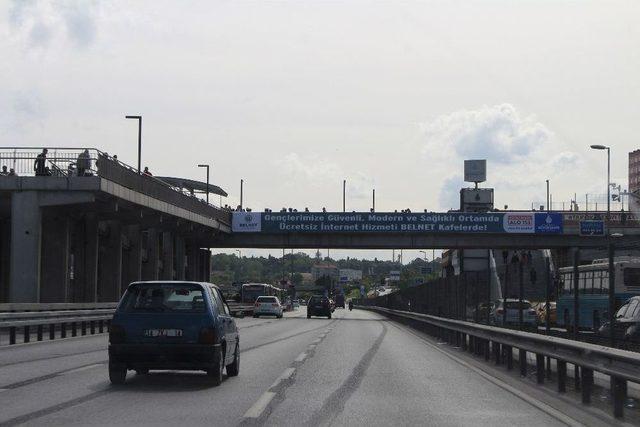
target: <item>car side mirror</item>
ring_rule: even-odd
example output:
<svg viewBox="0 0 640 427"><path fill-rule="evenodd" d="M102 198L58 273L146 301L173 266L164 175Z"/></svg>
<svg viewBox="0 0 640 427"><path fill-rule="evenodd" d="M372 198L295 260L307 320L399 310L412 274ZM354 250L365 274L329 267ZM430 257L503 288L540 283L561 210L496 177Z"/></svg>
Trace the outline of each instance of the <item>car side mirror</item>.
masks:
<svg viewBox="0 0 640 427"><path fill-rule="evenodd" d="M232 317L236 318L240 318L240 319L245 317L244 311L235 311L237 312L232 312Z"/></svg>

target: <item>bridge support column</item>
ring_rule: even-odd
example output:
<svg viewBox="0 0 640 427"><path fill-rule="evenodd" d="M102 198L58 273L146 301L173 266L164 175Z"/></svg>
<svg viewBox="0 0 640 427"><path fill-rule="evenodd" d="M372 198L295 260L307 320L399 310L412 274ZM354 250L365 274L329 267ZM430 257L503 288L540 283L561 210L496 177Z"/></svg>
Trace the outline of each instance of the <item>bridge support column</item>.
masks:
<svg viewBox="0 0 640 427"><path fill-rule="evenodd" d="M73 284L71 294L71 299L75 302L93 302L97 301L97 281L98 259L98 220L96 214L92 213L86 213L82 219L74 223L72 233L73 273Z"/></svg>
<svg viewBox="0 0 640 427"><path fill-rule="evenodd" d="M98 283L98 302L117 302L120 298L122 271L122 227L120 221L106 221L105 235L100 238L99 261L100 265Z"/></svg>
<svg viewBox="0 0 640 427"><path fill-rule="evenodd" d="M187 262L186 275L185 274L186 280L198 281L198 248L194 244L190 243L186 247Z"/></svg>
<svg viewBox="0 0 640 427"><path fill-rule="evenodd" d="M41 221L42 212L39 203L37 191L21 191L12 193L11 200L11 226L9 302L19 303L34 302L40 302L40 287Z"/></svg>
<svg viewBox="0 0 640 427"><path fill-rule="evenodd" d="M185 280L185 259L186 253L185 242L184 237L176 234L174 244L175 242L174 252L175 250L175 260L176 280Z"/></svg>
<svg viewBox="0 0 640 427"><path fill-rule="evenodd" d="M164 280L174 280L174 241L172 232L163 232L162 237L162 270L160 278Z"/></svg>
<svg viewBox="0 0 640 427"><path fill-rule="evenodd" d="M51 215L44 214L42 221L42 235L41 270L42 274L40 290L40 302L45 303L62 303L70 301L69 270L70 235L70 223L69 218L66 214L60 215L55 214Z"/></svg>
<svg viewBox="0 0 640 427"><path fill-rule="evenodd" d="M0 302L9 302L9 290L10 252L11 230L11 222L5 219L0 221Z"/></svg>
<svg viewBox="0 0 640 427"><path fill-rule="evenodd" d="M121 295L130 283L141 280L142 256L142 238L139 224L126 227L127 247L123 254L122 267L122 279L120 293Z"/></svg>
<svg viewBox="0 0 640 427"><path fill-rule="evenodd" d="M142 280L158 280L159 268L159 243L158 230L151 228L146 231L146 262L143 262L142 269Z"/></svg>

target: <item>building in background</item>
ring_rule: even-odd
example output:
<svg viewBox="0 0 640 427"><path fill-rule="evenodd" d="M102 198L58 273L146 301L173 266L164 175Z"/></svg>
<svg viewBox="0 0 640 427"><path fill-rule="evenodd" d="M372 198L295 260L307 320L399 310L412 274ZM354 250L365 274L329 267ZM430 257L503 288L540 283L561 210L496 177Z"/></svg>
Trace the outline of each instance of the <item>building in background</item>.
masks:
<svg viewBox="0 0 640 427"><path fill-rule="evenodd" d="M629 153L629 165L628 170L629 188L629 192L633 193L640 194L640 149L638 149Z"/></svg>
<svg viewBox="0 0 640 427"><path fill-rule="evenodd" d="M350 269L339 269L339 281L342 283L359 283L362 279L363 273L362 275L362 270Z"/></svg>
<svg viewBox="0 0 640 427"><path fill-rule="evenodd" d="M334 264L325 263L327 264L321 263L323 264L316 264L311 267L311 273L314 281L315 281L324 276L327 276L333 280L337 281L339 274L339 268Z"/></svg>

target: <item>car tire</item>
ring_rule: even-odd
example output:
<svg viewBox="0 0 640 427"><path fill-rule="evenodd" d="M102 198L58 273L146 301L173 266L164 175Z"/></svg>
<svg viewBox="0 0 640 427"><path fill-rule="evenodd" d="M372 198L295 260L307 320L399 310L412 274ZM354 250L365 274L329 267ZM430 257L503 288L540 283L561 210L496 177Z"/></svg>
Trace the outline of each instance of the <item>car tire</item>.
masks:
<svg viewBox="0 0 640 427"><path fill-rule="evenodd" d="M307 319L310 319L311 317L311 315L309 314L307 314Z"/></svg>
<svg viewBox="0 0 640 427"><path fill-rule="evenodd" d="M109 364L109 376L110 382L114 385L121 385L125 384L127 371L125 367L114 365Z"/></svg>
<svg viewBox="0 0 640 427"><path fill-rule="evenodd" d="M237 342L235 349L234 356L234 360L231 364L226 366L226 370L227 376L232 377L236 376L239 374L240 362L240 354L239 345Z"/></svg>
<svg viewBox="0 0 640 427"><path fill-rule="evenodd" d="M327 317L329 319L333 318L332 317L331 313L329 313Z"/></svg>
<svg viewBox="0 0 640 427"><path fill-rule="evenodd" d="M149 373L149 369L145 368L141 369L136 369L135 371L136 375L147 375Z"/></svg>
<svg viewBox="0 0 640 427"><path fill-rule="evenodd" d="M218 349L215 359L216 366L208 370L207 369L207 374L213 386L219 386L222 382L223 371L225 367L224 364L224 355L221 349Z"/></svg>

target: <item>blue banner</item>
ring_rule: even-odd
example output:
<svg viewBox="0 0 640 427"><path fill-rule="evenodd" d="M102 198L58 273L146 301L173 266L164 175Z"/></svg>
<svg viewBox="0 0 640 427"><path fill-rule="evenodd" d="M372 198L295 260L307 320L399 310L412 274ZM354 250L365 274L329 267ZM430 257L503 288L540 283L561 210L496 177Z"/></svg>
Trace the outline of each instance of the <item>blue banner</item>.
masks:
<svg viewBox="0 0 640 427"><path fill-rule="evenodd" d="M563 221L562 214L558 213L535 213L535 233L540 234L546 234L550 233L554 234L558 234L563 232Z"/></svg>

